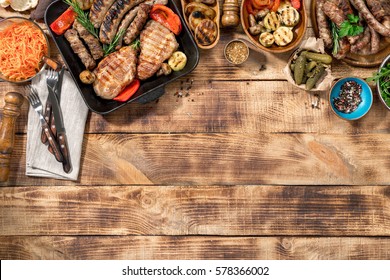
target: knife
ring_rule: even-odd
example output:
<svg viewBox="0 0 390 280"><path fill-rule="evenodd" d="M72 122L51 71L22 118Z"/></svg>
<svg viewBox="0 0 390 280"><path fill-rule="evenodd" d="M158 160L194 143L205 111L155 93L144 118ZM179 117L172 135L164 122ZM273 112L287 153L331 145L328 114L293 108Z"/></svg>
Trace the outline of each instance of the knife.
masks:
<svg viewBox="0 0 390 280"><path fill-rule="evenodd" d="M54 91L57 97L59 103L60 103L61 97L61 95L62 83L65 70L65 67L62 67L58 75L58 81L55 86ZM55 115L51 114L51 118L50 123L51 129L54 135L57 133L55 123L54 116Z"/></svg>
<svg viewBox="0 0 390 280"><path fill-rule="evenodd" d="M71 172L72 168L68 146L66 133L64 124L63 119L63 117L59 101L55 92L54 93L54 89L48 86L49 91L49 95L51 99L52 105L52 113L54 116L54 121L57 133L57 140L59 144L63 157L63 161L62 162L64 171L67 173Z"/></svg>

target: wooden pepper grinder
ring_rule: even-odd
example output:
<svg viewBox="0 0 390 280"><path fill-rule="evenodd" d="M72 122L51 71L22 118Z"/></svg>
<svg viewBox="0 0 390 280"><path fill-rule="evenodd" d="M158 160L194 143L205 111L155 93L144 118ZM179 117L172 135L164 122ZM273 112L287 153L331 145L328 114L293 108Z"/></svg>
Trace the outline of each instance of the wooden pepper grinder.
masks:
<svg viewBox="0 0 390 280"><path fill-rule="evenodd" d="M239 12L240 9L238 4L238 0L225 0L223 4L223 13L221 21L223 27L234 27L238 26L240 21Z"/></svg>
<svg viewBox="0 0 390 280"><path fill-rule="evenodd" d="M10 92L5 95L5 104L2 116L2 121L0 125L0 182L4 182L8 180L9 173L10 169L10 164L11 154L13 150L14 144L14 140L16 121L17 118L20 114L20 108L25 100L22 95L16 92Z"/></svg>

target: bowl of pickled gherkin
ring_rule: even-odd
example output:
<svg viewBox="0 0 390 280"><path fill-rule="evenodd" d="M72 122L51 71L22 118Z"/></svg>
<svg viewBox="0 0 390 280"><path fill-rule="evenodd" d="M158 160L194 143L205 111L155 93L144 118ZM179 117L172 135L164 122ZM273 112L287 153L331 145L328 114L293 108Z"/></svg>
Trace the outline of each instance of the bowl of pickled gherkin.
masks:
<svg viewBox="0 0 390 280"><path fill-rule="evenodd" d="M325 53L321 53L311 50L299 49L291 55L286 72L289 74L288 80L298 87L307 91L317 91L326 90L330 88L333 78L331 75L331 69L332 57Z"/></svg>

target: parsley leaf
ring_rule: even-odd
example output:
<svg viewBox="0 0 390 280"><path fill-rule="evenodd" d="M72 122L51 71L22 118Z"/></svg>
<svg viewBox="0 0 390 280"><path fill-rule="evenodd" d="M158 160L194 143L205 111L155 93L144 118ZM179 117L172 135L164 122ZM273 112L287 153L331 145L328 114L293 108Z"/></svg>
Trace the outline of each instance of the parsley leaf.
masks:
<svg viewBox="0 0 390 280"><path fill-rule="evenodd" d="M339 35L341 38L347 36L355 36L361 34L364 30L364 28L363 27L359 25L359 17L352 14L350 14L347 16L347 20L344 21L340 26Z"/></svg>

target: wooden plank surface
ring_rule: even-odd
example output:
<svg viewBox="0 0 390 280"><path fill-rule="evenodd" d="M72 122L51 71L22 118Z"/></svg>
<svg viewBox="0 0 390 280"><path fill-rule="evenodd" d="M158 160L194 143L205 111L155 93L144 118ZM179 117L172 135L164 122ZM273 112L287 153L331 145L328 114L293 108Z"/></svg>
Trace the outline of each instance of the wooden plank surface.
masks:
<svg viewBox="0 0 390 280"><path fill-rule="evenodd" d="M111 237L89 236L67 237L62 236L22 237L0 237L0 259L7 259L99 259L103 260L110 259L151 259L164 260L187 259L200 259L204 260L223 259L251 260L256 259L269 260L299 260L303 259L322 260L352 260L356 259L381 260L390 258L390 239L376 238L352 237L348 238L326 237L315 238L311 237L241 237L165 236L129 236Z"/></svg>
<svg viewBox="0 0 390 280"><path fill-rule="evenodd" d="M339 186L330 187L290 186L199 186L189 188L185 186L109 186L42 187L2 188L0 192L0 214L2 218L2 235L172 235L267 236L281 235L324 236L383 236L390 237L390 187L372 186L353 187Z"/></svg>
<svg viewBox="0 0 390 280"><path fill-rule="evenodd" d="M388 145L390 138L388 134L343 135L305 134L288 133L280 134L215 134L139 134L131 135L121 134L92 134L84 139L80 179L77 184L86 185L149 184L164 185L229 185L242 184L329 185L387 185L390 181L390 152ZM48 185L75 184L75 183L50 180L40 178L32 179L24 175L25 149L25 136L18 136L11 164L11 176L8 185Z"/></svg>

